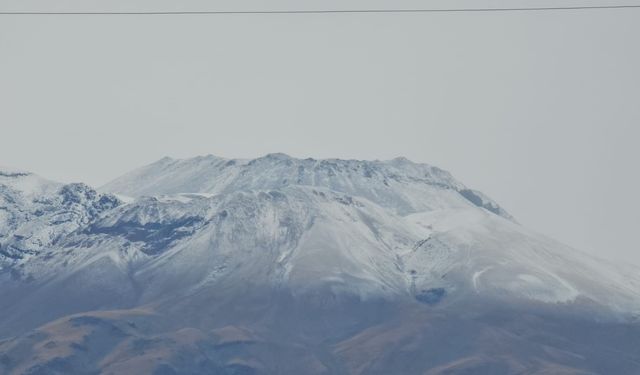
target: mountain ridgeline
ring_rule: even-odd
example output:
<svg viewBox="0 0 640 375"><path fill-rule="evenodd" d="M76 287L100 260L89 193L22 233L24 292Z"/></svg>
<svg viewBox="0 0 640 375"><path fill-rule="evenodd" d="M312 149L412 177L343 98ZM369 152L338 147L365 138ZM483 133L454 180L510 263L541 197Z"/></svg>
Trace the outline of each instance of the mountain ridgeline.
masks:
<svg viewBox="0 0 640 375"><path fill-rule="evenodd" d="M481 192L470 189L439 168L399 158L387 161L297 159L283 154L272 154L252 160L228 159L212 156L178 159L165 158L120 177L97 190L83 184L59 184L22 171L0 169L0 374L477 374L640 374L640 271L632 267L614 265L589 256L522 227L506 210Z"/></svg>

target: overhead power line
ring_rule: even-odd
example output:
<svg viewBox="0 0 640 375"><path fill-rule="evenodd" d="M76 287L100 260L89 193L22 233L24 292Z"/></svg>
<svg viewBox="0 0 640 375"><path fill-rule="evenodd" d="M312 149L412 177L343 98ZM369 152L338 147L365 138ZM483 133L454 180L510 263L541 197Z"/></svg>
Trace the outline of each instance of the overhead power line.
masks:
<svg viewBox="0 0 640 375"><path fill-rule="evenodd" d="M574 6L542 7L521 7L499 8L442 8L420 9L349 9L341 10L337 9L329 10L247 10L225 11L80 11L76 12L60 11L1 11L0 15L197 15L218 14L222 15L227 14L231 15L236 14L322 14L345 13L443 13L466 12L512 12L535 11L554 11L585 10L608 9L625 9L640 8L640 4L636 5L596 5Z"/></svg>

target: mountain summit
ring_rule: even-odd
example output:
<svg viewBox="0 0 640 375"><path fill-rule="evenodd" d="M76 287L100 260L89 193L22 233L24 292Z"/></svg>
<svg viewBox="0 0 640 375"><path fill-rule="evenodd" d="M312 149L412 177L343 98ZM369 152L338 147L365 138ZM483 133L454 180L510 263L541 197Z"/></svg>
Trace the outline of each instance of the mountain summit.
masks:
<svg viewBox="0 0 640 375"><path fill-rule="evenodd" d="M103 186L101 190L133 197L188 193L221 194L237 191L252 191L284 188L290 186L301 186L316 187L365 198L385 208L402 215L444 208L462 208L471 204L483 207L494 213L509 219L513 219L505 210L481 193L467 188L442 169L425 164L414 163L402 157L387 161L373 161L330 159L296 159L280 152L252 160L240 159L226 159L210 155L186 159L174 159L166 157L156 162L133 171Z"/></svg>
<svg viewBox="0 0 640 375"><path fill-rule="evenodd" d="M40 181L26 172L0 174L0 197L4 208L0 213L0 312L0 372L11 374L424 374L637 374L640 370L640 271L605 263L522 227L495 201L455 180L446 170L400 158L384 161L296 159L280 153L251 160L227 159L211 156L182 159L165 158L127 174L96 190L82 184L65 185ZM19 182L26 177L38 183Z"/></svg>

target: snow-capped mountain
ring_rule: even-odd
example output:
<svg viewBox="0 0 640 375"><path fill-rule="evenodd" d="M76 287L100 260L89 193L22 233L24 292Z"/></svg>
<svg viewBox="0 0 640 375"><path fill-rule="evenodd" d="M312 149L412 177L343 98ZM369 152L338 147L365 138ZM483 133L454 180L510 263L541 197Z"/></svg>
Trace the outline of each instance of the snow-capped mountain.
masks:
<svg viewBox="0 0 640 375"><path fill-rule="evenodd" d="M206 156L180 160L167 158L124 175L96 191L82 184L59 185L25 172L0 172L0 277L3 287L0 291L0 337L18 335L0 344L0 369L7 373L163 373L172 374L237 373L415 374L607 373L634 374L640 371L640 324L640 271L609 264L524 228L493 200L455 180L447 171L401 158L385 161L296 159L282 154L272 154L249 161ZM599 339L581 336L590 329Z"/></svg>
<svg viewBox="0 0 640 375"><path fill-rule="evenodd" d="M229 223L254 226L250 232L236 235L238 239L251 238L267 230L263 242L275 242L276 259L267 261L286 270L278 279L296 280L297 268L302 268L301 275L318 274L312 280L353 287L362 279L377 285L376 292L406 293L408 288L420 291L435 288L450 290L497 291L551 302L568 302L580 297L606 300L605 305L638 308L640 285L637 279L620 278L603 264L513 223L514 219L496 203L481 193L467 188L444 170L400 158L388 161L330 160L296 159L283 154L272 154L253 160L232 160L211 156L183 160L166 158L136 170L104 186L101 190L135 197L180 194L154 203L154 211L180 212L180 219L196 225L218 219L221 211L230 219L201 231L219 230ZM599 280L615 279L620 283L607 292L591 281L596 275ZM140 218L149 207L145 203L127 208L128 214ZM620 304L612 304L610 297L621 296ZM214 205L208 212L202 212L203 205ZM235 249L229 252L238 256L243 250ZM302 284L310 281L308 277L301 277ZM110 225L117 223L117 219L109 218ZM220 237L218 233L206 236ZM256 247L245 243L246 248Z"/></svg>

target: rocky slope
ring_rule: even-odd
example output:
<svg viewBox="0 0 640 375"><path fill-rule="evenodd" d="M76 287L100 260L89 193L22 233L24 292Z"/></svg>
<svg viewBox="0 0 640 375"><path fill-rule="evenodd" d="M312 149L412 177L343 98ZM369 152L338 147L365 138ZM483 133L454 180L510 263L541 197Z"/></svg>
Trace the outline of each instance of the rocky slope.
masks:
<svg viewBox="0 0 640 375"><path fill-rule="evenodd" d="M53 247L56 241L88 224L101 213L115 207L121 203L115 196L100 194L84 184L69 184L65 185L49 181L27 172L0 170L0 268L15 264L22 264L27 260Z"/></svg>

